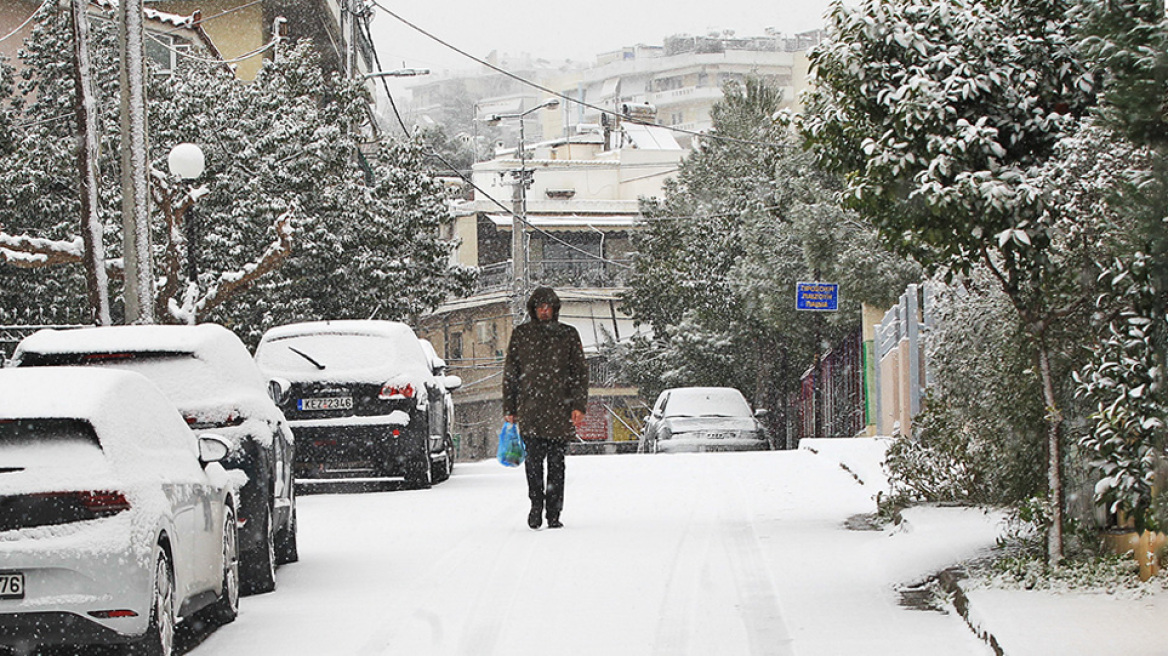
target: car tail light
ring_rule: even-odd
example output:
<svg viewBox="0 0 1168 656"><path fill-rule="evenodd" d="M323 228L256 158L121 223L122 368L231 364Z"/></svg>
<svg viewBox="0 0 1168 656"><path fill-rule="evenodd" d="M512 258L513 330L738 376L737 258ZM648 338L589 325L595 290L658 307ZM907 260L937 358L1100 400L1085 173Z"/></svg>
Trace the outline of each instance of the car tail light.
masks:
<svg viewBox="0 0 1168 656"><path fill-rule="evenodd" d="M231 412L224 420L211 420L200 418L199 416L190 414L183 414L184 418L189 427L195 430L222 428L241 425L245 419L237 413Z"/></svg>
<svg viewBox="0 0 1168 656"><path fill-rule="evenodd" d="M109 516L130 509L130 504L121 492L111 491L86 491L75 493L83 506L88 510L98 516Z"/></svg>
<svg viewBox="0 0 1168 656"><path fill-rule="evenodd" d="M126 617L135 617L139 615L134 611L127 609L119 609L115 610L111 610L89 611L88 614L93 617L101 619L106 619Z"/></svg>
<svg viewBox="0 0 1168 656"><path fill-rule="evenodd" d="M0 530L57 525L108 517L130 509L131 505L120 491L70 491L41 493L0 497Z"/></svg>
<svg viewBox="0 0 1168 656"><path fill-rule="evenodd" d="M399 385L387 384L382 387L378 397L383 400L394 399L409 399L414 397L415 393L415 389L412 384Z"/></svg>

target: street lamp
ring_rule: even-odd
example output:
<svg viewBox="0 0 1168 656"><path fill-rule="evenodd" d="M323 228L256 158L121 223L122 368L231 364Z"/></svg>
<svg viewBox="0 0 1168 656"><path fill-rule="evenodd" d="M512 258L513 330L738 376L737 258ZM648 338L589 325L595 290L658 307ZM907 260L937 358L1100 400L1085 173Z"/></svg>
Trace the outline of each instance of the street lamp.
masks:
<svg viewBox="0 0 1168 656"><path fill-rule="evenodd" d="M497 125L501 120L518 119L520 132L518 150L520 169L515 174L515 184L513 188L512 251L513 273L513 296L512 301L514 320L517 324L522 319L525 303L527 277L526 218L526 190L532 181L532 171L526 169L524 117L540 109L557 107L560 103L559 99L551 98L525 111L517 113L494 114L487 118L488 125Z"/></svg>
<svg viewBox="0 0 1168 656"><path fill-rule="evenodd" d="M430 73L430 69L408 68L404 68L387 71L382 71L370 73L362 75L362 79L367 79L387 77L407 77L427 75Z"/></svg>
<svg viewBox="0 0 1168 656"><path fill-rule="evenodd" d="M190 143L181 143L171 149L167 162L170 173L178 178L189 181L194 181L202 175L205 169L205 157L203 151L197 145ZM187 250L187 275L188 285L187 292L191 299L189 321L194 324L194 295L197 288L197 218L194 206L198 196L192 191L190 204L184 212L184 227Z"/></svg>

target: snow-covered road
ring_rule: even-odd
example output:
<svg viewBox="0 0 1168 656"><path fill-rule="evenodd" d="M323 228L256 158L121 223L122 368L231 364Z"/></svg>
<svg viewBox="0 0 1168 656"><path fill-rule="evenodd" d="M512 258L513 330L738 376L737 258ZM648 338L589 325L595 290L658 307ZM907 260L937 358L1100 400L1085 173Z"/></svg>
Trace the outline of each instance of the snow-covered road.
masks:
<svg viewBox="0 0 1168 656"><path fill-rule="evenodd" d="M569 457L564 529L532 531L525 526L527 504L523 472L488 462L459 464L452 479L430 490L302 496L299 500L301 562L280 568L276 593L243 599L239 620L214 632L189 653L201 655L272 654L291 656L409 654L496 655L673 655L990 654L955 615L901 609L894 584L911 582L993 544L995 521L980 512L955 509L918 509L898 531L849 531L842 526L848 516L874 511L873 495L883 486L873 440L842 440L792 452Z"/></svg>

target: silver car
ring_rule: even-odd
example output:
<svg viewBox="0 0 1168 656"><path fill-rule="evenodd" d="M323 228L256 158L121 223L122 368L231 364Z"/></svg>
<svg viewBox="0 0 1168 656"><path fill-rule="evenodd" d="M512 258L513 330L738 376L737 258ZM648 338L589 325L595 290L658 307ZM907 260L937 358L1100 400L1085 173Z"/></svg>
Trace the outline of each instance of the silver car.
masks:
<svg viewBox="0 0 1168 656"><path fill-rule="evenodd" d="M685 387L668 389L660 394L649 416L645 417L645 424L638 450L646 453L766 450L771 448L766 430L759 420L765 413L765 409L753 413L745 398L737 389L724 387Z"/></svg>
<svg viewBox="0 0 1168 656"><path fill-rule="evenodd" d="M169 655L173 650L175 625L199 611L220 624L236 618L239 590L234 478L217 462L227 454L228 444L216 435L197 439L173 405L145 377L132 372L67 367L0 371L0 644L23 654L42 644L137 644L145 654Z"/></svg>

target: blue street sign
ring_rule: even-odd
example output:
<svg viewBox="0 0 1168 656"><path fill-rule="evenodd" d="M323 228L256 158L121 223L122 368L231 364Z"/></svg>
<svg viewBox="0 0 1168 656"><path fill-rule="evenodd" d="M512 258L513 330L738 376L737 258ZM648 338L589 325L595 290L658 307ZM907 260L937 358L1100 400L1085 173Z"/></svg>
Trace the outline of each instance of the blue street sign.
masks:
<svg viewBox="0 0 1168 656"><path fill-rule="evenodd" d="M797 310L824 311L838 311L838 283L814 282L796 282L796 290Z"/></svg>

